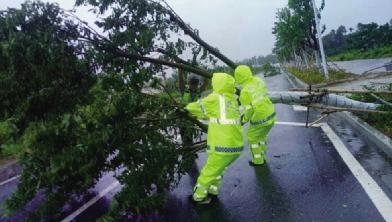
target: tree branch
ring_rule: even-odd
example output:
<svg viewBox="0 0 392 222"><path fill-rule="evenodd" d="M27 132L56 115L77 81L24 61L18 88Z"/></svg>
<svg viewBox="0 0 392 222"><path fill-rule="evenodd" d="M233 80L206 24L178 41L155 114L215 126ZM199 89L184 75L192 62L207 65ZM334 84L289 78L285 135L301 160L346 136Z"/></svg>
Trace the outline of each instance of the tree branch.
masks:
<svg viewBox="0 0 392 222"><path fill-rule="evenodd" d="M172 96L169 91L168 91L164 85L160 84L160 85L166 93L171 99L175 105L175 106L179 108L181 112L179 112L179 115L187 119L199 127L203 132L207 132L208 130L208 126L204 124L198 120L194 117L188 114L190 113L184 109L178 103Z"/></svg>
<svg viewBox="0 0 392 222"><path fill-rule="evenodd" d="M214 55L221 60L226 64L233 69L235 69L237 65L231 60L221 53L215 48L210 45L199 37L192 29L192 28L187 25L164 0L162 0L166 6L166 7L162 6L159 2L158 4L169 14L170 18L176 22L179 26L181 28L184 30L185 34L189 35L192 39L201 45L212 54Z"/></svg>
<svg viewBox="0 0 392 222"><path fill-rule="evenodd" d="M208 78L212 78L212 75L206 70L183 64L152 58L134 54L131 54L118 49L115 51L111 51L111 52L120 57L129 58L127 59L135 60L144 61L155 64L163 65L175 68L179 68L188 71L202 76Z"/></svg>
<svg viewBox="0 0 392 222"><path fill-rule="evenodd" d="M380 91L374 90L353 90L335 89L318 88L310 91L310 92L323 93L360 93L367 94L365 93L380 94L392 94L392 91L386 91L378 90ZM289 90L291 91L304 92L309 92L309 89L295 88L293 88Z"/></svg>
<svg viewBox="0 0 392 222"><path fill-rule="evenodd" d="M157 48L156 51L169 57L173 59L178 63L180 63L190 66L197 68L198 67L196 67L190 63L184 60L177 56L171 54L165 50L161 48Z"/></svg>
<svg viewBox="0 0 392 222"><path fill-rule="evenodd" d="M317 109L322 109L336 111L342 112L340 111L358 112L365 112L372 113L382 114L386 114L390 113L385 111L371 110L360 109L350 108L332 107L323 105L321 104L303 104L303 106L306 106Z"/></svg>
<svg viewBox="0 0 392 222"><path fill-rule="evenodd" d="M114 46L112 46L108 44L106 45L100 41L107 42L109 41L105 38L101 39L101 41L89 38L90 37L79 37L79 39L84 41L89 42L98 48L102 50L105 50L113 54L118 57L122 57L127 58L132 60L143 61L155 64L163 65L168 66L174 68L178 68L197 74L210 79L212 78L212 74L209 71L196 67L185 64L172 62L154 58L139 55L126 52Z"/></svg>

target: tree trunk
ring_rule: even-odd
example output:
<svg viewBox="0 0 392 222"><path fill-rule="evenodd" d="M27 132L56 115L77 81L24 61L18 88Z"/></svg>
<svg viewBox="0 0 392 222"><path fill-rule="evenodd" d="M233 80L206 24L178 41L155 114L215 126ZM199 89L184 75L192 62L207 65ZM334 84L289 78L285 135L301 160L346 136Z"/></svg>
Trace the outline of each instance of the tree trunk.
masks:
<svg viewBox="0 0 392 222"><path fill-rule="evenodd" d="M321 64L320 55L318 50L315 50L314 53L316 62L316 66L317 68L320 72L322 71L321 68Z"/></svg>
<svg viewBox="0 0 392 222"><path fill-rule="evenodd" d="M370 103L366 103L353 100L340 95L332 94L328 94L321 96L322 95L316 96L310 96L308 92L298 92L276 91L271 91L267 93L273 103L292 104L306 105L307 104L323 104L327 106L339 107L344 108L350 108L364 110L376 110L379 106L378 104Z"/></svg>
<svg viewBox="0 0 392 222"><path fill-rule="evenodd" d="M306 52L304 51L306 50L302 50L302 52L305 64L306 68L309 69L309 67L310 69L309 64Z"/></svg>
<svg viewBox="0 0 392 222"><path fill-rule="evenodd" d="M202 39L176 14L174 10L173 11L167 3L166 7L161 6L166 9L168 13L171 17L171 19L175 20L178 25L183 29L186 35L188 35L194 40L202 46L212 54L214 55L230 67L230 68L235 69L237 65L231 60L227 57L221 53L215 48L210 45Z"/></svg>

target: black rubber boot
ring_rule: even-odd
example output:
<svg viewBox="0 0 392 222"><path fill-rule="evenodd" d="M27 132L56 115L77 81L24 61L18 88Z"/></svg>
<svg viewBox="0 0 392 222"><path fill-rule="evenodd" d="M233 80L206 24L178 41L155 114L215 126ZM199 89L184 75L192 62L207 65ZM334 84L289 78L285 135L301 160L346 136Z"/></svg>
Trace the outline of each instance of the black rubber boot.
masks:
<svg viewBox="0 0 392 222"><path fill-rule="evenodd" d="M262 164L256 164L251 161L249 161L249 165L252 166L256 167L258 166L262 166L266 163L265 162Z"/></svg>
<svg viewBox="0 0 392 222"><path fill-rule="evenodd" d="M213 194L209 193L208 195L211 199L211 202L216 202L220 199L218 199L218 195Z"/></svg>
<svg viewBox="0 0 392 222"><path fill-rule="evenodd" d="M210 196L208 196L199 201L195 201L193 198L193 195L189 195L191 196L189 197L192 202L193 203L197 205L207 205L211 203L212 199Z"/></svg>

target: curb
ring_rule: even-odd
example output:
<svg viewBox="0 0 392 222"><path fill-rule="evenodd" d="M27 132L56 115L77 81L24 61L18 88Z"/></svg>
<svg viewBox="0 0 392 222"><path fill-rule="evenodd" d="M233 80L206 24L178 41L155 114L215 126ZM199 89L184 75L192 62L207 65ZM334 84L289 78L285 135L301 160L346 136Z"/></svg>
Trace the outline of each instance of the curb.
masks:
<svg viewBox="0 0 392 222"><path fill-rule="evenodd" d="M295 87L308 88L308 84L307 84L293 75L287 72L283 72L283 73L288 81L289 81L290 85L292 85L292 87Z"/></svg>
<svg viewBox="0 0 392 222"><path fill-rule="evenodd" d="M16 176L21 173L21 171L22 169L17 160L12 160L5 164L0 166L0 183L7 180L8 179Z"/></svg>
<svg viewBox="0 0 392 222"><path fill-rule="evenodd" d="M373 127L368 124L358 117L354 115L349 112L345 111L346 112L340 112L333 114L342 121L347 123L356 130L369 141L375 145L383 150L388 156L392 157L392 139L382 133ZM308 85L293 75L287 72L283 72L283 73L289 82L293 87L297 87L306 88L309 86Z"/></svg>

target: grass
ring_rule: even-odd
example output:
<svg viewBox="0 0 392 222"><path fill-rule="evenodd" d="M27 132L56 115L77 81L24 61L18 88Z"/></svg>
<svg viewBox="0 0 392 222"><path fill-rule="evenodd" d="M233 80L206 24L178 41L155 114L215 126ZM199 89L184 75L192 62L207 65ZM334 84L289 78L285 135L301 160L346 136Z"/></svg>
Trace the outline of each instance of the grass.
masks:
<svg viewBox="0 0 392 222"><path fill-rule="evenodd" d="M370 125L371 125L389 137L392 138L392 110L390 107L386 107L382 110L388 111L387 110L391 113L385 114L361 113L357 114L355 114L359 117Z"/></svg>
<svg viewBox="0 0 392 222"><path fill-rule="evenodd" d="M342 53L329 57L329 60L334 61L347 61L359 59L372 59L379 58L392 57L392 44L388 46L382 47L369 50L365 51L357 50L352 50Z"/></svg>
<svg viewBox="0 0 392 222"><path fill-rule="evenodd" d="M288 68L288 71L295 76L303 81L308 84L316 84L332 82L348 78L355 76L355 75L341 71L337 70L329 70L329 78L328 82L325 78L324 74L320 73L317 69L310 69L302 70L297 68L291 67L292 68Z"/></svg>
<svg viewBox="0 0 392 222"><path fill-rule="evenodd" d="M380 110L390 112L386 114L363 113L357 113L356 115L358 116L366 122L385 134L391 138L392 138L392 107L387 105L383 105L378 109ZM365 102L378 102L376 99L369 94L355 94L351 95L352 99ZM392 102L392 95L388 94L390 95L387 95L381 96L385 101ZM385 87L385 90L392 90L392 83ZM367 87L364 88L366 89L370 89L371 91L371 88Z"/></svg>

